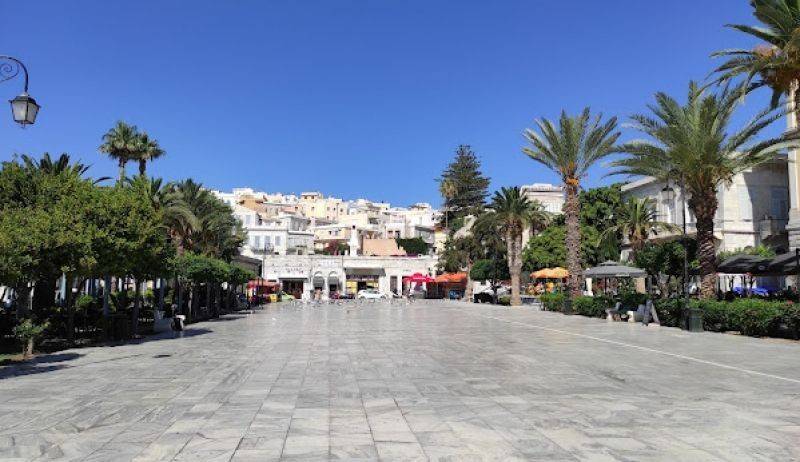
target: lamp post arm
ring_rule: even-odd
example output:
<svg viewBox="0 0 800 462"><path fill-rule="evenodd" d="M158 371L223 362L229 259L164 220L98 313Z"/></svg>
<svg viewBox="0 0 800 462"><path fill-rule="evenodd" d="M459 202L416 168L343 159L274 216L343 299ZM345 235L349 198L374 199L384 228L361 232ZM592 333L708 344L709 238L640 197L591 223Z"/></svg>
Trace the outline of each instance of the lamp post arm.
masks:
<svg viewBox="0 0 800 462"><path fill-rule="evenodd" d="M0 61L7 61L5 62L0 62L0 82L3 82L12 79L18 75L20 70L22 70L24 77L24 92L27 93L29 80L28 71L25 65L19 59L6 55L0 55ZM6 62L11 61L12 63Z"/></svg>

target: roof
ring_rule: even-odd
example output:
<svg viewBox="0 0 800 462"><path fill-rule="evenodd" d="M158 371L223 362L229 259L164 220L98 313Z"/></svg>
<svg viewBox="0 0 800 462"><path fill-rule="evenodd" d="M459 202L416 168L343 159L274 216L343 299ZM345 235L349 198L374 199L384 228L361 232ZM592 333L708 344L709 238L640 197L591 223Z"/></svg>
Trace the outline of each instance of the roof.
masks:
<svg viewBox="0 0 800 462"><path fill-rule="evenodd" d="M399 247L395 239L364 239L362 246L362 254L369 256L396 256L400 255L403 256L407 255L405 250Z"/></svg>

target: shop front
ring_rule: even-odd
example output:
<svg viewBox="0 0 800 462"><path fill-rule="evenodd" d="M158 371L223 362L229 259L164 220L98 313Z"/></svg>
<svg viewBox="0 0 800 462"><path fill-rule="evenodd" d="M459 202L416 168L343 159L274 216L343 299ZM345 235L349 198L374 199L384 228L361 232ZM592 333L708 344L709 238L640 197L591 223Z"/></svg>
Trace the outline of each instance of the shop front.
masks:
<svg viewBox="0 0 800 462"><path fill-rule="evenodd" d="M281 278L280 281L283 292L293 296L297 299L302 299L304 285L308 278Z"/></svg>
<svg viewBox="0 0 800 462"><path fill-rule="evenodd" d="M346 293L349 295L356 295L360 290L371 289L379 289L380 285L380 278L386 274L382 268L345 268L346 280Z"/></svg>

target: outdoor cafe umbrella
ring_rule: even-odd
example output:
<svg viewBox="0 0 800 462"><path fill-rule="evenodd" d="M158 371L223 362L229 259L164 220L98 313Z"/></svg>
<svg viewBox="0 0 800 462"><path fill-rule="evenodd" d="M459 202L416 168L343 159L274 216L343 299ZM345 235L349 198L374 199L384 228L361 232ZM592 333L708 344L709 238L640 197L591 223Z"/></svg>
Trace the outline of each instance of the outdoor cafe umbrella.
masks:
<svg viewBox="0 0 800 462"><path fill-rule="evenodd" d="M741 254L737 254L726 259L717 266L717 271L721 273L734 274L763 274L768 272L772 262L769 258L753 255ZM794 254L791 254L793 260L795 258Z"/></svg>
<svg viewBox="0 0 800 462"><path fill-rule="evenodd" d="M632 278L643 277L647 274L643 269L622 265L617 262L611 261L607 261L595 267L590 268L584 271L584 276L594 278Z"/></svg>
<svg viewBox="0 0 800 462"><path fill-rule="evenodd" d="M569 272L565 269L560 267L556 267L554 268L547 268L539 270L531 274L534 278L539 279L563 279L569 276Z"/></svg>
<svg viewBox="0 0 800 462"><path fill-rule="evenodd" d="M794 252L789 252L777 256L771 260L769 262L765 271L764 272L768 274L785 275L790 275L797 274L800 269L798 265L798 255Z"/></svg>

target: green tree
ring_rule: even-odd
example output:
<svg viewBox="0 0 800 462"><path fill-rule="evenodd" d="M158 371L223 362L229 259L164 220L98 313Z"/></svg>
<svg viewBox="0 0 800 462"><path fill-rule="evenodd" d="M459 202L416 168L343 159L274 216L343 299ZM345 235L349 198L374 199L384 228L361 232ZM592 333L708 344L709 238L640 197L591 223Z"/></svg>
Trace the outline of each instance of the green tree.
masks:
<svg viewBox="0 0 800 462"><path fill-rule="evenodd" d="M602 115L592 117L587 107L579 116L571 117L562 111L558 127L546 119L536 120L537 130L526 129L525 136L532 146L524 148L523 152L531 158L552 170L559 175L565 187L566 197L564 209L566 228L565 244L567 251L567 265L570 275L568 279L571 294L576 297L582 294L583 275L580 259L581 239L579 190L581 180L585 178L590 167L600 160L614 152L615 144L620 135L618 131L616 117L603 122Z"/></svg>
<svg viewBox="0 0 800 462"><path fill-rule="evenodd" d="M464 217L468 215L477 215L482 208L488 193L489 179L482 174L480 161L468 145L461 145L457 148L455 158L442 173L439 180L440 190L444 198L444 216L445 223L452 224L454 219Z"/></svg>
<svg viewBox="0 0 800 462"><path fill-rule="evenodd" d="M523 244L522 240L523 232L527 229L541 229L549 220L549 216L544 210L541 204L537 201L531 202L521 194L519 186L511 188L503 188L495 193L486 213L479 218L479 223L485 223L502 237L507 247L506 254L511 282L511 306L521 305L520 288L520 277L523 264L522 257Z"/></svg>
<svg viewBox="0 0 800 462"><path fill-rule="evenodd" d="M111 158L117 161L119 166L119 173L118 182L121 183L125 177L126 163L132 160L137 159L140 148L140 136L136 126L130 125L123 121L118 121L102 138L102 143L99 148L99 152L107 154Z"/></svg>
<svg viewBox="0 0 800 462"><path fill-rule="evenodd" d="M710 298L715 294L716 248L714 238L714 217L718 207L717 192L720 185L730 183L734 176L773 157L776 151L796 144L799 135L795 132L758 142L753 140L762 130L781 117L781 112L764 110L739 130L730 132L730 120L741 101L739 89L724 89L716 93L699 89L695 83L690 82L687 103L682 104L664 93L656 93L656 104L648 107L654 115L636 115L631 118L636 128L651 139L626 143L618 149L628 156L613 163L617 168L616 174L649 176L665 182L678 180L683 182L689 197L688 206L696 218L699 263L702 282L701 293L704 298Z"/></svg>
<svg viewBox="0 0 800 462"><path fill-rule="evenodd" d="M429 246L421 237L417 237L415 238L411 238L405 239L397 238L396 241L399 247L405 250L407 254L412 255L424 255L428 253Z"/></svg>

